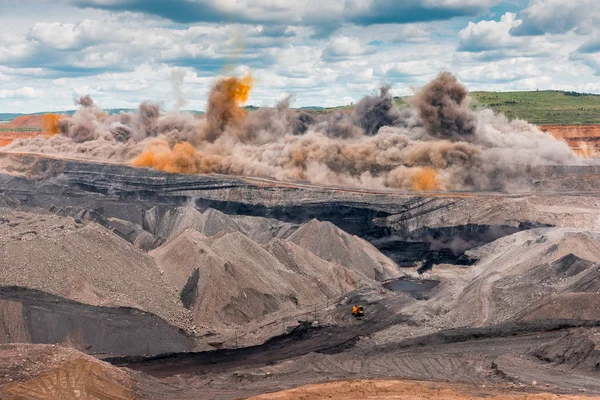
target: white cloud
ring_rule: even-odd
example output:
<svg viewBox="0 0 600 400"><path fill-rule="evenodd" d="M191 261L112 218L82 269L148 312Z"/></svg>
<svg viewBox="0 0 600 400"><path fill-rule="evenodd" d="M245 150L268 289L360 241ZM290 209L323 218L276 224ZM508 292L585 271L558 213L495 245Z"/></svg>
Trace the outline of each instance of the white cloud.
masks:
<svg viewBox="0 0 600 400"><path fill-rule="evenodd" d="M527 57L537 58L539 63L541 59L555 59L559 57L568 57L568 54L580 45L582 37L570 32L560 35L548 35L531 37L515 36L509 34L513 29L522 25L522 21L515 18L515 14L507 13L501 17L500 21L481 21L477 23L470 22L467 26L458 33L459 40L457 50L457 56L465 55L469 58L483 62L487 62L505 59Z"/></svg>
<svg viewBox="0 0 600 400"><path fill-rule="evenodd" d="M15 43L0 44L0 62L10 64L17 61L24 59L36 53L37 44L23 40L21 42Z"/></svg>
<svg viewBox="0 0 600 400"><path fill-rule="evenodd" d="M522 24L511 29L512 35L542 35L546 33L553 34L559 34L574 31L579 34L586 34L590 33L600 20L600 3L596 0L531 0L529 6L524 10L520 12L520 17L524 20Z"/></svg>
<svg viewBox="0 0 600 400"><path fill-rule="evenodd" d="M189 95L189 109L205 109L209 89L218 75L250 72L258 79L249 99L250 104L272 106L286 94L296 94L294 105L338 105L357 100L386 83L392 84L393 94L408 94L412 87L423 85L444 69L452 72L475 89L514 90L534 87L596 90L600 63L597 54L598 32L584 33L585 20L567 32L533 36L514 36L510 32L533 18L527 13L505 14L498 20L469 21L467 17L448 21L397 23L386 22L386 14L410 7L419 12L433 6L450 14L470 8L483 10L498 1L452 0L419 0L408 5L388 0L350 0L331 2L271 0L267 3L227 1L218 3L219 10L238 10L244 19L251 10L258 19L263 11L274 23L263 20L252 23L234 20L221 23L175 24L159 18L140 14L69 8L63 4L60 13L45 15L21 14L17 28L0 13L0 77L3 93L0 105L2 111L36 111L73 109L73 95L91 94L102 107L131 107L146 99L157 101L167 109L175 102L170 78L172 69L181 68L186 71L183 91ZM42 97L8 98L24 87L53 95L51 105ZM332 36L314 38L315 25L335 31Z"/></svg>
<svg viewBox="0 0 600 400"><path fill-rule="evenodd" d="M509 32L511 29L520 25L522 21L516 19L514 13L506 13L501 17L500 21L481 21L477 23L469 22L467 26L458 33L459 44L458 51L478 52L491 50L495 50L501 48L515 48L523 45L523 40L513 37Z"/></svg>
<svg viewBox="0 0 600 400"><path fill-rule="evenodd" d="M323 51L323 57L330 59L343 59L351 57L358 57L373 53L377 50L372 46L362 45L359 39L345 36L338 36L331 39L330 41Z"/></svg>
<svg viewBox="0 0 600 400"><path fill-rule="evenodd" d="M83 35L80 27L72 24L52 23L36 23L30 31L29 37L47 46L62 50L67 49L74 48L79 46ZM86 20L80 24L86 24Z"/></svg>
<svg viewBox="0 0 600 400"><path fill-rule="evenodd" d="M24 87L19 89L4 89L0 90L0 99L12 99L27 98L31 99L38 98L45 96L44 92L40 90L37 90L31 87Z"/></svg>
<svg viewBox="0 0 600 400"><path fill-rule="evenodd" d="M4 73L8 76L19 77L19 76L42 77L49 75L46 70L42 68L13 68L5 66L0 65L0 73Z"/></svg>
<svg viewBox="0 0 600 400"><path fill-rule="evenodd" d="M443 68L442 64L433 59L429 60L418 60L399 62L389 62L381 64L379 69L381 70L382 74L392 77L412 77L435 74Z"/></svg>
<svg viewBox="0 0 600 400"><path fill-rule="evenodd" d="M600 76L600 52L589 54L579 52L575 52L570 56L570 60L583 63L584 64L594 71L595 75Z"/></svg>
<svg viewBox="0 0 600 400"><path fill-rule="evenodd" d="M481 83L492 82L509 82L523 79L531 77L537 77L542 73L536 62L529 59L519 59L513 58L492 63L488 63L469 66L461 70L458 74L459 79L469 82L477 82Z"/></svg>

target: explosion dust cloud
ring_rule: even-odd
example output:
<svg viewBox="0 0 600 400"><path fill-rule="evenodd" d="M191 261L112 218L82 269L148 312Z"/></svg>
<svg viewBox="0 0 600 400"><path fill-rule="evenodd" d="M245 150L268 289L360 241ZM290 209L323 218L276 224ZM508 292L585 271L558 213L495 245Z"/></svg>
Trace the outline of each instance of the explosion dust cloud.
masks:
<svg viewBox="0 0 600 400"><path fill-rule="evenodd" d="M42 127L44 131L45 135L50 136L54 135L60 132L59 122L61 118L58 114L48 113L43 116Z"/></svg>
<svg viewBox="0 0 600 400"><path fill-rule="evenodd" d="M15 141L7 149L129 163L138 167L150 167L169 172L190 173L214 173L266 177L284 180L304 180L315 184L344 185L372 188L388 187L419 191L444 190L516 190L526 187L529 166L575 164L579 161L567 144L523 121L512 121L487 109L473 111L469 106L468 90L451 74L444 72L417 92L410 100L411 108L397 109L388 87L383 87L377 95L367 96L357 103L353 111L324 114L313 114L289 108L289 97L275 107L246 112L243 108L254 83L252 76L219 78L209 94L206 115L199 117L178 110L162 113L156 104L144 101L137 112L107 115L87 95L78 101L80 108L72 117L62 117L53 123L61 133L49 137ZM173 75L175 91L180 94L183 76ZM177 107L184 105L180 98Z"/></svg>

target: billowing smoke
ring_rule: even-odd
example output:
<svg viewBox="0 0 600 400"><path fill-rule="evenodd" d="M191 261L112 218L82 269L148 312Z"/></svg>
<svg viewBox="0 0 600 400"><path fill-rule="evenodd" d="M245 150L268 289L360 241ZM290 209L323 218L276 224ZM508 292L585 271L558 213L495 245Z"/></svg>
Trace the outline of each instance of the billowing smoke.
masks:
<svg viewBox="0 0 600 400"><path fill-rule="evenodd" d="M74 102L79 105L80 105L85 108L91 108L94 106L94 102L92 98L88 95L86 95L81 97Z"/></svg>
<svg viewBox="0 0 600 400"><path fill-rule="evenodd" d="M207 126L202 131L206 140L210 142L214 142L218 138L225 133L237 136L242 139L246 136L246 132L240 129L247 115L246 111L241 106L246 102L252 87L253 79L249 74L241 79L233 77L218 80L209 96L206 118L207 122Z"/></svg>
<svg viewBox="0 0 600 400"><path fill-rule="evenodd" d="M469 101L467 89L457 81L455 77L447 72L443 72L433 81L425 86L411 99L411 103L416 109L421 120L429 135L439 138L455 140L470 140L475 133L476 117L475 113L468 108Z"/></svg>
<svg viewBox="0 0 600 400"><path fill-rule="evenodd" d="M394 105L394 101L389 86L383 86L378 96L367 96L357 103L354 110L355 122L364 132L364 134L371 136L377 134L380 128L386 126L402 126L406 119L398 109Z"/></svg>
<svg viewBox="0 0 600 400"><path fill-rule="evenodd" d="M80 99L81 108L70 118L63 118L58 123L61 135L17 141L7 147L12 150L37 152L129 163L138 167L150 167L169 172L192 173L214 173L266 177L284 180L302 180L317 184L357 186L372 188L389 187L420 191L455 189L516 190L526 187L531 166L573 164L578 160L567 144L523 121L512 121L489 110L471 111L467 89L448 73L443 73L410 98L411 109L397 109L388 87L383 87L378 94L364 97L353 110L333 113L312 113L291 109L287 97L275 107L246 112L242 107L251 91L253 80L250 76L217 79L209 96L206 116L198 117L179 111L161 113L157 105L147 102L141 104L138 112L107 115L88 97Z"/></svg>

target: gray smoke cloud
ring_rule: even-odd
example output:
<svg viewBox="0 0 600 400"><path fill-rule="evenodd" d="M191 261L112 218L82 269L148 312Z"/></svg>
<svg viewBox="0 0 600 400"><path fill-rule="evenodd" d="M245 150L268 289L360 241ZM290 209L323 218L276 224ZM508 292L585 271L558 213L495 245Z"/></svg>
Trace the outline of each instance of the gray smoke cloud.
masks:
<svg viewBox="0 0 600 400"><path fill-rule="evenodd" d="M405 126L406 116L402 114L398 108L394 106L394 101L390 91L390 86L383 86L378 96L368 96L364 98L356 104L353 115L356 123L364 132L364 134L371 136L377 134L380 128L384 126Z"/></svg>
<svg viewBox="0 0 600 400"><path fill-rule="evenodd" d="M434 80L421 89L411 100L411 104L416 110L428 134L434 137L453 140L470 140L475 132L477 117L468 107L469 101L467 89L451 74L447 72L443 72Z"/></svg>
<svg viewBox="0 0 600 400"><path fill-rule="evenodd" d="M480 190L519 190L527 187L530 167L542 165L575 164L578 160L567 144L523 121L512 121L489 110L474 111L470 109L467 89L449 73L442 73L410 98L411 109L397 109L388 86L358 102L353 110L333 113L305 112L290 108L290 98L286 98L273 108L264 108L248 113L240 107L240 99L251 81L228 77L217 80L209 96L206 116L197 117L180 111L162 113L156 104L143 102L137 112L106 115L90 98L80 101L81 107L75 114L60 121L60 134L50 137L16 141L8 146L8 150L27 151L132 164L141 167L152 167L170 172L209 173L267 177L283 180L303 180L318 184L382 188L389 187L413 190L475 189Z"/></svg>
<svg viewBox="0 0 600 400"><path fill-rule="evenodd" d="M75 102L77 105L81 105L83 107L90 108L94 106L94 104L93 100L89 95L85 95L76 100Z"/></svg>

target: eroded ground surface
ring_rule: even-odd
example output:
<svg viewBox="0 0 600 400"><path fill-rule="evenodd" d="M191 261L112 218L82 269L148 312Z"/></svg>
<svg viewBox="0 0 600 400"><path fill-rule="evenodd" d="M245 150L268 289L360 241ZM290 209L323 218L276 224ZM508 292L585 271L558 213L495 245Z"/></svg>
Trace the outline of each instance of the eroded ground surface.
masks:
<svg viewBox="0 0 600 400"><path fill-rule="evenodd" d="M589 399L591 397L560 395L541 393L531 394L499 387L473 386L432 382L379 380L367 380L365 381L347 381L330 383L318 385L309 385L286 391L252 397L251 400L282 400L301 399L305 400L320 399L345 399L400 400L404 399L425 400L431 399L444 400L472 400L491 397L500 400L514 400L527 399L546 400L554 399L577 400Z"/></svg>

